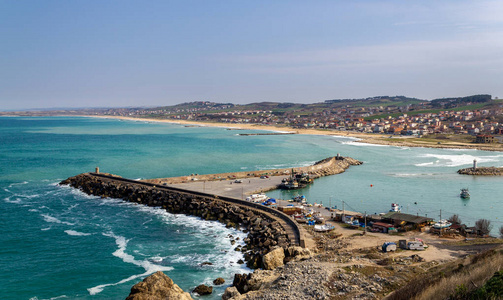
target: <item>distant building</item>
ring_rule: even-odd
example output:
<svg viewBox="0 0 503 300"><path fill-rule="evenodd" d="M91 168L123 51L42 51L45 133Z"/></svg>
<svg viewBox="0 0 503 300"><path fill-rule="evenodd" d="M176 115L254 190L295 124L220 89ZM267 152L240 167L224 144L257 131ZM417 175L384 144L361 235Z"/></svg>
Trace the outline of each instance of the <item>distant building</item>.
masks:
<svg viewBox="0 0 503 300"><path fill-rule="evenodd" d="M475 144L476 143L494 143L494 136L486 134L480 134L476 136Z"/></svg>

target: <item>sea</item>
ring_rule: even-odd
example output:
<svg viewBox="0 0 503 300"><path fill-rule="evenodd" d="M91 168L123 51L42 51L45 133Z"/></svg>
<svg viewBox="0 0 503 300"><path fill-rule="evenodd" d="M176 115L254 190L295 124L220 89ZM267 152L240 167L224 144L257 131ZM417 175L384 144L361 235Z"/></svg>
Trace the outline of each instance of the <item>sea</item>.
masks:
<svg viewBox="0 0 503 300"><path fill-rule="evenodd" d="M322 159L339 154L363 161L363 165L350 167L345 173L321 178L308 187L293 191L270 191L269 197L287 199L304 194L310 203L368 213L388 212L393 202L399 204L405 213L427 216L436 220L458 214L463 223L473 227L476 220L483 218L491 221L494 236L503 224L503 178L459 175L456 170L472 166L474 158L480 166L503 167L503 153L463 149L455 150L385 146L361 143L357 139L341 136L305 135L239 135L259 131L193 126L166 123L85 117L0 117L0 278L3 299L125 299L132 286L154 272L162 271L184 290L189 292L199 284L210 284L219 276L226 280L224 285L214 287L213 295L193 298L219 299L232 280L235 273L246 273L252 271L237 262L243 257L230 242L236 238L239 245L246 235L234 229L229 229L219 223L125 202L119 199L93 197L58 183L66 178L96 169L134 179L180 176L185 175L307 166ZM466 200L459 198L461 188L469 188L472 197Z"/></svg>

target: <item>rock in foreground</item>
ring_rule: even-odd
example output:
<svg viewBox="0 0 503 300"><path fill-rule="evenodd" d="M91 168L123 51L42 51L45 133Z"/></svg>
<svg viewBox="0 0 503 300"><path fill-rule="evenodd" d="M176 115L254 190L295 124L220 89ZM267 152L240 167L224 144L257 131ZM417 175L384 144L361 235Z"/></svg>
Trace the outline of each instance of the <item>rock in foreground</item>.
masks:
<svg viewBox="0 0 503 300"><path fill-rule="evenodd" d="M163 300L167 299L186 300L193 300L189 293L185 292L166 275L163 272L159 271L147 277L141 282L135 285L131 288L131 292L125 300Z"/></svg>
<svg viewBox="0 0 503 300"><path fill-rule="evenodd" d="M193 290L193 293L196 293L202 296L204 295L208 295L212 293L213 289L213 287L207 286L203 284L202 284L198 286Z"/></svg>

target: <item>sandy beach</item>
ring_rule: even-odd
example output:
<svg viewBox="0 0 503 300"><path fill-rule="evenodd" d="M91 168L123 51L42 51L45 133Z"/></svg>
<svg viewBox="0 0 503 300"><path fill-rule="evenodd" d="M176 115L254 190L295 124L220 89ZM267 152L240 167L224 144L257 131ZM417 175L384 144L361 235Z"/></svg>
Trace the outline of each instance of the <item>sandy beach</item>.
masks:
<svg viewBox="0 0 503 300"><path fill-rule="evenodd" d="M479 144L445 140L439 141L426 140L414 137L384 134L376 134L362 133L350 131L340 131L329 129L325 130L317 129L300 129L283 126L278 126L254 124L241 124L210 122L204 122L181 120L158 119L115 116L91 116L85 115L82 117L92 117L116 119L137 121L170 123L188 126L198 126L219 127L240 130L259 130L309 135L316 135L337 136L355 138L359 142L373 144L393 146L410 147L440 148L447 149L475 149L487 151L503 151L503 144L498 143L490 144Z"/></svg>

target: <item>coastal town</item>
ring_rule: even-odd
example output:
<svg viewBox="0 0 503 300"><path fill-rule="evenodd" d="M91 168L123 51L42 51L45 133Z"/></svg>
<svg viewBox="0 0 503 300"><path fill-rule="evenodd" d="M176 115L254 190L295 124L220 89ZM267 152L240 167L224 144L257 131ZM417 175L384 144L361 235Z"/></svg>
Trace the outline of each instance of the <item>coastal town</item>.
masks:
<svg viewBox="0 0 503 300"><path fill-rule="evenodd" d="M114 109L100 112L104 115L130 117L162 118L172 120L227 123L234 124L256 124L272 126L283 126L295 129L315 129L411 136L423 136L435 134L452 134L478 136L477 143L501 143L503 131L503 102L488 95L473 96L425 101L416 100L399 96L391 97L385 96L354 100L328 100L322 103L301 105L285 103L260 103L253 105L236 105L228 103L224 104L211 102L196 102L170 107L146 109Z"/></svg>

